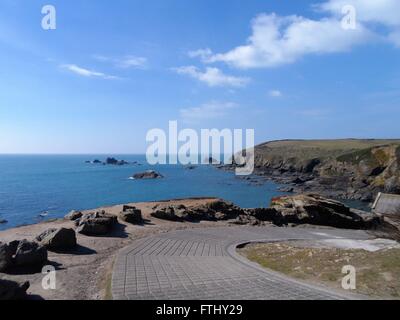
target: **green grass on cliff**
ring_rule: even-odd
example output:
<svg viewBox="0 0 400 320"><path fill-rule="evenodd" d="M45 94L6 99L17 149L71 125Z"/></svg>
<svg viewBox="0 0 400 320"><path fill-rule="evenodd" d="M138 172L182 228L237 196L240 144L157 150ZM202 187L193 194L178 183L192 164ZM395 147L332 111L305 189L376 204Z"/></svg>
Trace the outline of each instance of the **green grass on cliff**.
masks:
<svg viewBox="0 0 400 320"><path fill-rule="evenodd" d="M396 140L386 139L341 139L337 140L289 140L273 141L261 144L256 147L256 155L261 156L264 158L282 158L286 159L295 158L299 160L307 160L317 158L323 159L326 158L333 158L344 157L351 154L360 152L360 155L367 156L373 147L395 144L400 144L400 139Z"/></svg>

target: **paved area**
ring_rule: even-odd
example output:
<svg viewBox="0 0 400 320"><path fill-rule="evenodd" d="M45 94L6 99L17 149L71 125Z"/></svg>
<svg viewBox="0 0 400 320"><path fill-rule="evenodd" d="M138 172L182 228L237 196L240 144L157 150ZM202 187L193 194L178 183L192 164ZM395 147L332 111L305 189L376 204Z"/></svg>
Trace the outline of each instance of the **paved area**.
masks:
<svg viewBox="0 0 400 320"><path fill-rule="evenodd" d="M274 272L266 270L238 255L235 249L238 244L255 241L272 241L304 239L338 239L342 238L357 239L367 239L368 235L364 231L303 228L252 227L245 226L201 229L195 229L176 231L137 240L119 252L114 266L112 282L112 292L114 299L153 300L161 299L174 300L186 299L193 300L208 300L219 299L226 300L259 299L266 300L289 299L344 299L359 298L358 296L340 293L333 290L302 283Z"/></svg>

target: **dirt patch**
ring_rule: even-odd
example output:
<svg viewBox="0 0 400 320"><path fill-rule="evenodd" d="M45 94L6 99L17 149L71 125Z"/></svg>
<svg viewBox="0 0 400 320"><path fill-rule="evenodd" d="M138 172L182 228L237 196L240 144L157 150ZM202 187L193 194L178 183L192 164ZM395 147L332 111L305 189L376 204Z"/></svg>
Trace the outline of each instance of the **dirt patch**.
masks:
<svg viewBox="0 0 400 320"><path fill-rule="evenodd" d="M140 238L180 229L226 226L231 225L228 221L211 222L205 221L196 223L186 222L174 222L155 218L151 216L152 209L155 205L164 204L178 205L182 204L188 207L202 205L216 200L213 198L198 198L194 199L172 200L159 202L139 203L129 203L142 210L142 215L146 222L142 225L135 225L119 221L118 225L109 235L102 237L94 237L77 234L78 247L75 251L67 253L57 253L49 252L49 261L56 266L56 290L44 290L41 285L43 276L41 273L27 274L10 274L0 273L0 279L5 279L17 281L29 281L31 285L27 292L36 298L50 300L87 300L110 299L112 266L118 250L128 245L133 241ZM73 222L62 219L7 230L0 232L0 241L8 243L14 240L24 239L33 240L37 235L50 228L75 228ZM111 214L118 214L122 209L123 205L107 207L84 211L89 212L97 210L104 210Z"/></svg>
<svg viewBox="0 0 400 320"><path fill-rule="evenodd" d="M341 269L346 265L353 265L356 269L356 293L368 295L374 298L395 299L400 299L400 248L385 249L372 252L360 249L323 248L317 247L309 247L303 242L296 243L292 241L288 242L261 244L250 244L242 248L238 249L239 253L262 266L285 274L295 278L325 285L342 290L341 283L344 276Z"/></svg>

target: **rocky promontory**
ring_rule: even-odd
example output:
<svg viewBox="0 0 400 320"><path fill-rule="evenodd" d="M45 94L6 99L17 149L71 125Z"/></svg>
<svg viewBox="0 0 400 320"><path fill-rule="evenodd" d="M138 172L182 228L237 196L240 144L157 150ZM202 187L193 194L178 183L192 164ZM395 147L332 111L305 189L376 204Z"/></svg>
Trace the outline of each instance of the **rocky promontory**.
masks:
<svg viewBox="0 0 400 320"><path fill-rule="evenodd" d="M285 140L268 142L255 147L255 174L286 185L281 191L298 193L313 192L332 198L351 199L372 202L379 192L394 193L400 194L400 140L378 140L370 139L364 140L350 139L342 140ZM228 169L235 166L227 166Z"/></svg>

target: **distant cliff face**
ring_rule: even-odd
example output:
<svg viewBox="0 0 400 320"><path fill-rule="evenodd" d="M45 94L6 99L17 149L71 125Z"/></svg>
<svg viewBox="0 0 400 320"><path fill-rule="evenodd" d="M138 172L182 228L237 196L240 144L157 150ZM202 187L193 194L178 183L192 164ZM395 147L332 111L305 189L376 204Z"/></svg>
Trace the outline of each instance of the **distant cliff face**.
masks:
<svg viewBox="0 0 400 320"><path fill-rule="evenodd" d="M400 193L400 140L354 140L324 140L304 141L298 140L269 142L255 147L255 165L258 172L263 172L283 182L289 182L298 177L297 187L301 191L311 190L324 192L335 196L352 199L359 199L369 201L373 199L378 192L383 191L390 193Z"/></svg>
<svg viewBox="0 0 400 320"><path fill-rule="evenodd" d="M384 191L390 193L400 193L400 145L388 145L365 149L340 156L335 159L325 161L322 165L315 169L319 176L346 176L350 178L353 185L360 187L367 187L373 190L380 191Z"/></svg>

